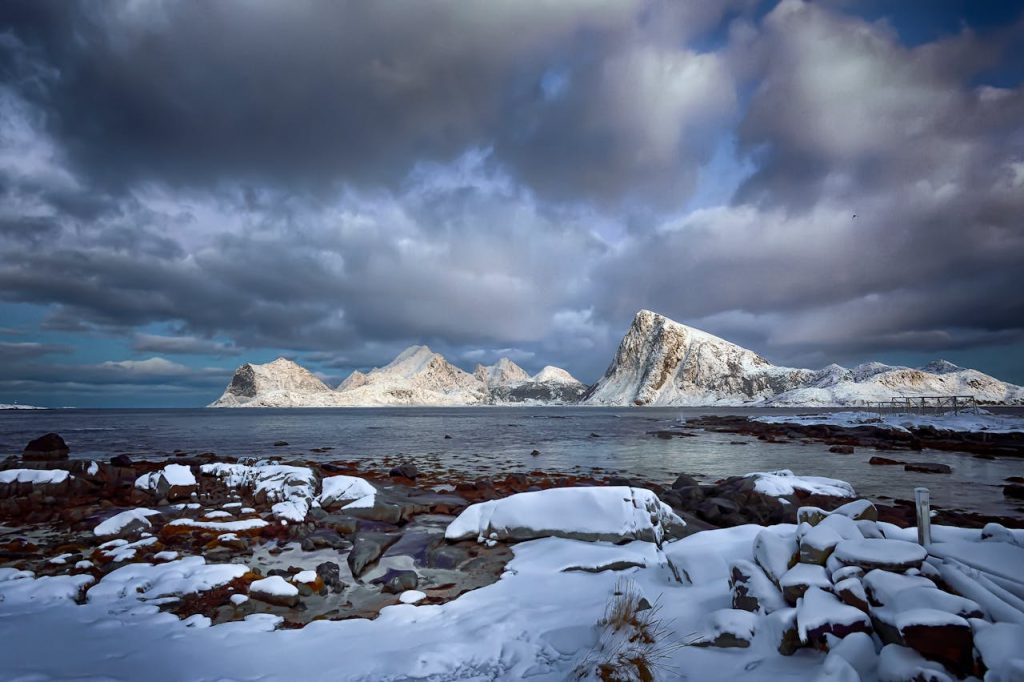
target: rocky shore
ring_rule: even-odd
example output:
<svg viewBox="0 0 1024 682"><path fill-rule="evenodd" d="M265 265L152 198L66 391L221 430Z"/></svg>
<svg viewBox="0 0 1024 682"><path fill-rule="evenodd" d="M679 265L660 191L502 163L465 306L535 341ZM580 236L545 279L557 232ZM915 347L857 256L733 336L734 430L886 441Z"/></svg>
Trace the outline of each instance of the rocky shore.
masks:
<svg viewBox="0 0 1024 682"><path fill-rule="evenodd" d="M544 613L562 613L558 599L598 600L609 575L629 573L632 588L615 587L609 599L636 599L623 607L641 613L653 603L634 588L662 591L689 587L711 604L725 601L726 608L685 615L698 628L683 644L696 650L749 648L769 640L772 652L786 656L807 648L827 652L823 669L843 672L866 664L886 673L886 679L947 679L1016 667L996 642L1017 632L1017 597L1000 597L1020 586L1002 577L1024 541L1013 520L936 510L933 520L946 543L928 550L912 542L913 508L907 500L883 504L857 500L853 487L841 480L774 471L710 481L682 473L671 481L641 481L598 470L585 475L561 475L539 470L478 479L423 461L384 458L377 467L330 457L331 447L315 448L316 461L295 456L259 461L182 453L162 461L136 461L124 454L104 462L70 461L68 447L57 434L46 434L0 464L0 601L0 612L63 600L115 614L158 609L186 628L225 624L259 630L303 629L314 622L372 622L400 604L466 606L475 617L485 617L460 595L510 591L524 599L521 585L551 584ZM599 636L597 648L570 664L576 679L643 679L645 668L603 640L656 641L651 614L639 614ZM597 583L570 599L559 586L564 573L592 576ZM705 666L696 653L679 660L687 665ZM505 615L530 620L526 605ZM609 665L628 677L605 678ZM672 606L685 611L694 596Z"/></svg>
<svg viewBox="0 0 1024 682"><path fill-rule="evenodd" d="M471 504L502 499L518 493L556 488L622 486L652 491L688 525L679 535L746 524L768 525L797 522L797 510L805 505L830 510L849 502L848 496L796 488L785 494L759 492L756 476L710 481L686 474L662 482L628 479L602 470L579 476L553 474L542 470L478 479L438 467L422 470L412 461L384 458L384 469L366 469L358 461L288 458L258 461L181 453L165 461L137 460L122 454L104 462L67 460L68 448L58 434L47 434L0 464L0 567L31 571L37 576L82 575L97 580L132 563L157 563L198 556L207 562L244 564L245 570L225 584L161 606L181 616L205 615L215 623L241 619L258 612L283 616L285 626L297 627L314 620L372 617L414 590L422 603L443 603L498 579L512 555L504 543L445 540L444 529ZM768 439L815 436L842 445L880 436L858 431L855 439L844 431L788 428L711 418L699 426L752 434ZM903 528L915 524L913 503L895 499L889 504L876 503L877 518ZM936 510L935 523L980 528L991 521L1013 525L1014 520ZM327 446L315 452L321 459L331 453Z"/></svg>

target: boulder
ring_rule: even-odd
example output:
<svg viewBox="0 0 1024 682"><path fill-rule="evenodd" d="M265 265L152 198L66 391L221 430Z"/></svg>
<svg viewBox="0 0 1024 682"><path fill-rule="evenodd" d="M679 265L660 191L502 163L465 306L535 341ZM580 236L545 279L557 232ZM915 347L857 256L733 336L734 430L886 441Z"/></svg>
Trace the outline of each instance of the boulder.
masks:
<svg viewBox="0 0 1024 682"><path fill-rule="evenodd" d="M907 463L903 466L906 471L935 474L948 474L952 473L951 467L945 464L928 462L918 462L914 463Z"/></svg>
<svg viewBox="0 0 1024 682"><path fill-rule="evenodd" d="M1015 483L1004 485L1003 490L1003 496L1017 499L1024 499L1024 485Z"/></svg>
<svg viewBox="0 0 1024 682"><path fill-rule="evenodd" d="M912 648L926 659L938 662L962 678L973 670L973 633L968 621L958 616L940 610L924 608L899 611L885 608L873 610L876 621L881 621L898 632L900 644Z"/></svg>
<svg viewBox="0 0 1024 682"><path fill-rule="evenodd" d="M294 607L299 603L299 589L279 575L274 575L267 578L254 581L249 587L249 596L254 599L277 606Z"/></svg>
<svg viewBox="0 0 1024 682"><path fill-rule="evenodd" d="M878 668L878 676L879 682L952 682L955 678L946 671L942 665L925 659L915 651L906 647L895 644L889 644L883 647L879 655Z"/></svg>
<svg viewBox="0 0 1024 682"><path fill-rule="evenodd" d="M418 576L416 572L411 570L401 570L389 569L384 575L372 581L373 584L380 585L383 592L391 594L400 594L408 590L413 590L417 588L418 584Z"/></svg>
<svg viewBox="0 0 1024 682"><path fill-rule="evenodd" d="M767 614L786 607L787 605L779 589L758 565L750 561L744 560L737 560L730 565L730 578L729 582L732 595L732 608L758 613Z"/></svg>
<svg viewBox="0 0 1024 682"><path fill-rule="evenodd" d="M130 456L126 454L121 454L111 457L110 462L111 466L126 468L133 466L133 462Z"/></svg>
<svg viewBox="0 0 1024 682"><path fill-rule="evenodd" d="M849 577L835 583L833 588L836 595L843 603L853 607L865 613L869 613L870 609L870 605L862 582L857 577Z"/></svg>
<svg viewBox="0 0 1024 682"><path fill-rule="evenodd" d="M343 591L345 587L345 583L340 579L340 567L337 563L328 561L317 565L315 571L325 585L333 592L338 593Z"/></svg>
<svg viewBox="0 0 1024 682"><path fill-rule="evenodd" d="M791 605L795 605L810 587L816 587L824 589L831 589L832 584L824 567L818 565L798 563L780 578L780 585L785 600Z"/></svg>
<svg viewBox="0 0 1024 682"><path fill-rule="evenodd" d="M358 578L373 564L378 560L389 547L400 539L401 534L394 534L371 532L362 532L355 536L353 547L348 556L347 561L353 576Z"/></svg>
<svg viewBox="0 0 1024 682"><path fill-rule="evenodd" d="M748 648L756 632L757 616L745 610L731 609L721 609L710 614L704 624L703 633L698 640L693 643L694 646L728 648Z"/></svg>
<svg viewBox="0 0 1024 682"><path fill-rule="evenodd" d="M623 542L633 540L643 540L661 545L662 541L681 537L686 524L650 490L623 486L608 487L567 487L520 493L499 499L470 505L446 528L445 539L452 542L471 539L495 541L519 541L547 537L558 537L588 541Z"/></svg>
<svg viewBox="0 0 1024 682"><path fill-rule="evenodd" d="M904 464L904 462L884 457L878 456L873 456L869 459L868 464L873 465L881 465L885 466L892 465L900 465Z"/></svg>
<svg viewBox="0 0 1024 682"><path fill-rule="evenodd" d="M70 450L61 436L56 433L48 433L29 442L22 453L22 459L30 461L55 461L68 459Z"/></svg>
<svg viewBox="0 0 1024 682"><path fill-rule="evenodd" d="M797 624L802 641L824 649L827 645L826 635L842 638L854 632L870 633L872 629L870 617L859 609L842 603L836 596L817 587L809 587L797 606Z"/></svg>
<svg viewBox="0 0 1024 682"><path fill-rule="evenodd" d="M798 557L798 544L793 534L782 535L767 529L759 532L753 543L753 552L755 561L775 584L779 585L781 577L797 563Z"/></svg>
<svg viewBox="0 0 1024 682"><path fill-rule="evenodd" d="M877 509L870 501L861 499L839 506L830 513L842 515L857 521L863 520L874 521L878 521L878 514Z"/></svg>
<svg viewBox="0 0 1024 682"><path fill-rule="evenodd" d="M840 454L853 454L855 451L854 447L850 445L833 445L828 448L829 453Z"/></svg>
<svg viewBox="0 0 1024 682"><path fill-rule="evenodd" d="M671 486L673 489L686 488L697 486L699 486L699 482L693 477L686 474L680 474L672 484Z"/></svg>
<svg viewBox="0 0 1024 682"><path fill-rule="evenodd" d="M395 477L403 477L409 479L415 479L418 475L418 470L415 464L411 463L404 463L391 469L388 476Z"/></svg>
<svg viewBox="0 0 1024 682"><path fill-rule="evenodd" d="M865 538L844 540L835 546L835 557L845 565L856 565L868 571L878 568L886 570L903 572L910 568L920 568L927 555L925 548L914 543L892 539L870 539Z"/></svg>

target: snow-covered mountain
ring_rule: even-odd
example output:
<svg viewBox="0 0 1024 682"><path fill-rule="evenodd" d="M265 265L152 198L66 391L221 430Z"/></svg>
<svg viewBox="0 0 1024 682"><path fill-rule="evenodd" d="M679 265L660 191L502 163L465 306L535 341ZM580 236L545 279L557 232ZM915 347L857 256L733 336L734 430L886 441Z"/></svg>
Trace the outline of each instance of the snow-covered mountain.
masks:
<svg viewBox="0 0 1024 682"><path fill-rule="evenodd" d="M503 357L493 365L487 366L478 363L474 371L474 376L489 388L514 384L529 380L530 376L527 372L510 359Z"/></svg>
<svg viewBox="0 0 1024 682"><path fill-rule="evenodd" d="M504 357L492 366L478 365L473 375L469 374L426 346L412 346L401 353L389 364L365 373L355 371L333 390L310 372L292 361L282 358L266 364L245 364L238 368L224 394L210 407L319 407L410 405L432 406L453 406L495 404L560 404L577 402L588 388L564 370L548 366L533 377L509 359Z"/></svg>
<svg viewBox="0 0 1024 682"><path fill-rule="evenodd" d="M531 377L524 372L521 380L490 386L490 402L497 404L572 404L579 402L589 387L576 379L566 370L548 365Z"/></svg>
<svg viewBox="0 0 1024 682"><path fill-rule="evenodd" d="M279 358L269 363L261 364L246 363L237 369L223 395L209 407L308 407L333 405L334 392L311 372L292 361L284 358Z"/></svg>
<svg viewBox="0 0 1024 682"><path fill-rule="evenodd" d="M946 395L973 395L981 403L1024 403L1024 389L998 380L975 370L963 369L945 361L937 361L919 369L868 363L849 369L833 364L819 371L775 366L754 352L702 331L676 322L647 310L641 310L635 317L604 377L588 393L584 403L594 405L674 405L687 406L760 404L769 405L854 405L888 400L896 396Z"/></svg>
<svg viewBox="0 0 1024 682"><path fill-rule="evenodd" d="M440 354L434 352L426 346L412 346L401 353L389 364L364 374L356 372L342 383L335 392L336 405L352 406L397 405L471 405L486 402L488 395L487 387L480 379L451 364Z"/></svg>

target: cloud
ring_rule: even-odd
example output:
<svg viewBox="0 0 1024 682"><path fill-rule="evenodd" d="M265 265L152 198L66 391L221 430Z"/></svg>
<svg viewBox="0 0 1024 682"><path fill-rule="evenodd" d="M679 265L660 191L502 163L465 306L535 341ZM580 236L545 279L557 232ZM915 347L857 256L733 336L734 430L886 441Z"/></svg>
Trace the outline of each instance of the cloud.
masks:
<svg viewBox="0 0 1024 682"><path fill-rule="evenodd" d="M1022 336L1024 267L1024 90L1019 82L990 82L986 75L1009 61L1007 46L1024 31L1020 23L982 32L969 28L909 45L890 22L855 16L853 6L784 0L775 4L500 0L484 7L450 0L394 6L353 2L180 3L151 0L126 4L11 2L0 6L0 300L43 307L45 319L15 329L42 347L1 350L24 361L3 371L8 381L140 386L176 382L202 392L223 381L227 369L197 370L161 356L290 354L334 374L386 364L405 346L420 342L468 364L508 350L529 363L564 365L586 381L599 376L636 309L648 307L755 348L782 362L809 364L896 350L930 352L1013 343ZM98 343L108 338L154 358L77 366L49 363L57 347Z"/></svg>
<svg viewBox="0 0 1024 682"><path fill-rule="evenodd" d="M36 342L0 342L0 363L15 363L48 355L69 353L73 351L73 347L63 344L51 344Z"/></svg>
<svg viewBox="0 0 1024 682"><path fill-rule="evenodd" d="M194 354L224 356L234 356L239 354L242 350L227 343L190 336L166 336L140 333L136 333L131 347L137 352L152 352L172 354Z"/></svg>

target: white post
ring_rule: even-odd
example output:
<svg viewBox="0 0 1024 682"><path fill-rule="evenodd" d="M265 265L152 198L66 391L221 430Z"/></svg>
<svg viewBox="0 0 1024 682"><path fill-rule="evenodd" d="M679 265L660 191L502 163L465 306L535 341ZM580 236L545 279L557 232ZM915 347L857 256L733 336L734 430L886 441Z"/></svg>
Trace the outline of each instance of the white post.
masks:
<svg viewBox="0 0 1024 682"><path fill-rule="evenodd" d="M931 544L930 527L930 494L928 488L924 487L918 487L914 489L915 495L918 542L923 546L927 546Z"/></svg>

